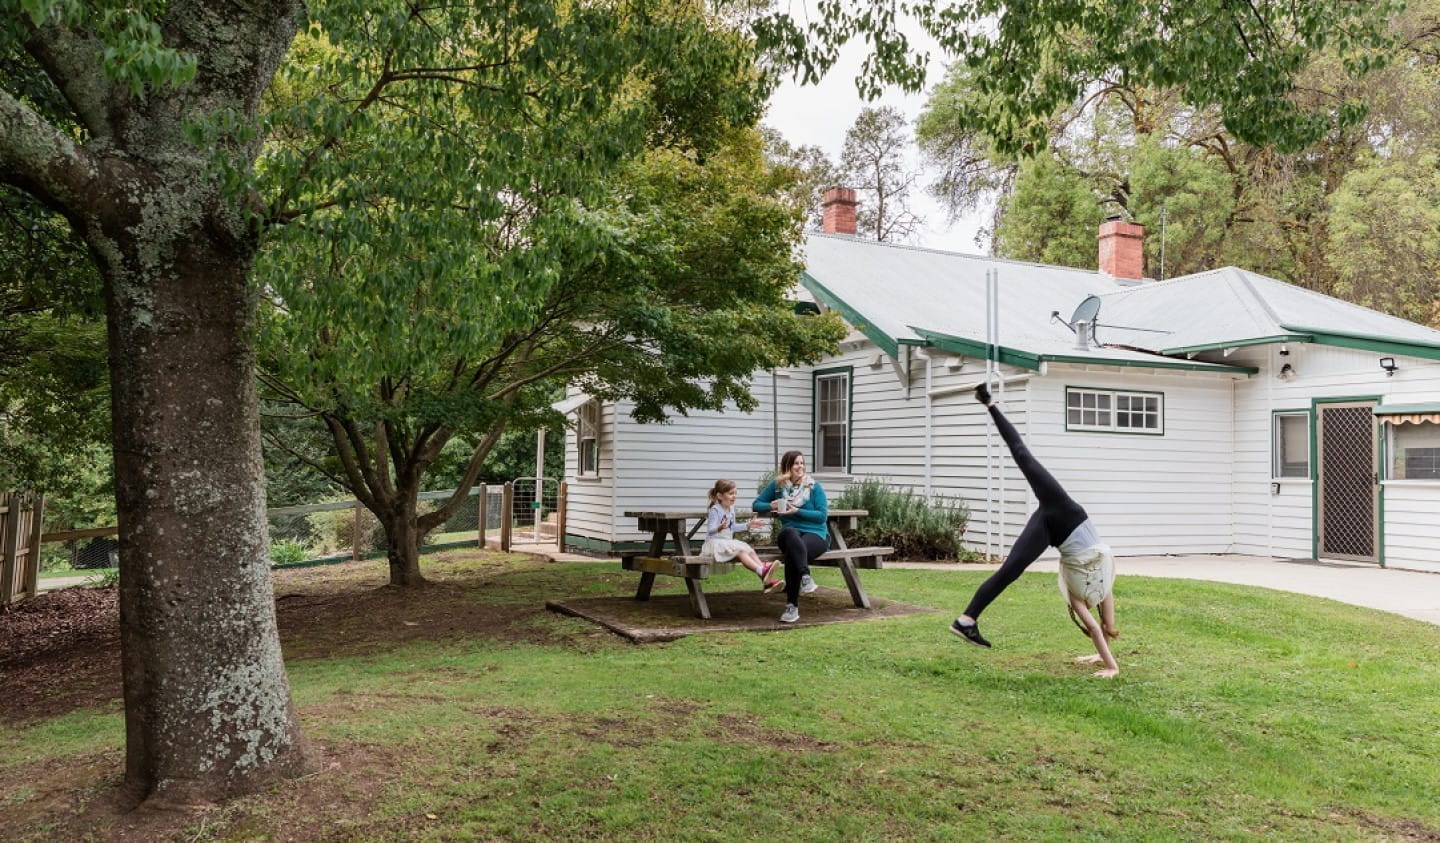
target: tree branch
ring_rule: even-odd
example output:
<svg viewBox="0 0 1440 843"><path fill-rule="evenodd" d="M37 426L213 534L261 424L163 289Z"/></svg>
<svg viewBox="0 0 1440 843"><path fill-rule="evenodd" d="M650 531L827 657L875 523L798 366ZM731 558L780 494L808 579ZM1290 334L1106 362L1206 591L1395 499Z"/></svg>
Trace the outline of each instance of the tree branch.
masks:
<svg viewBox="0 0 1440 843"><path fill-rule="evenodd" d="M48 207L73 220L82 215L101 192L97 185L103 180L97 161L70 137L4 90L0 90L0 180L15 185L33 196Z"/></svg>

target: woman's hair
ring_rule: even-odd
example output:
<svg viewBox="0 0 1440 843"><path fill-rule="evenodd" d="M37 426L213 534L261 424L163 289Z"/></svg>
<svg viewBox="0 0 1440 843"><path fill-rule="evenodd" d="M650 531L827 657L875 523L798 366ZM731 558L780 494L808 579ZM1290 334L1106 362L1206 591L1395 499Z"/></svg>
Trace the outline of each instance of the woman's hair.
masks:
<svg viewBox="0 0 1440 843"><path fill-rule="evenodd" d="M781 458L779 465L779 472L781 475L788 474L795 461L803 456L803 452L799 450L791 450L784 453Z"/></svg>
<svg viewBox="0 0 1440 843"><path fill-rule="evenodd" d="M719 496L736 489L737 484L734 481L726 479L721 479L716 481L714 485L708 492L708 500L710 504L714 504L718 502Z"/></svg>

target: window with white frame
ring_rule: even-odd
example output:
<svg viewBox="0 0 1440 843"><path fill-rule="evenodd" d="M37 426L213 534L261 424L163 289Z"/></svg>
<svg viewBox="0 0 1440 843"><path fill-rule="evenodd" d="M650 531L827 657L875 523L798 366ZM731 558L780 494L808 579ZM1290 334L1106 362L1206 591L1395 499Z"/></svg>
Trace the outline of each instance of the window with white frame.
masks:
<svg viewBox="0 0 1440 843"><path fill-rule="evenodd" d="M1308 412L1275 413L1272 417L1272 477L1283 478L1310 478L1310 420Z"/></svg>
<svg viewBox="0 0 1440 843"><path fill-rule="evenodd" d="M817 471L848 472L850 403L850 371L846 370L839 372L817 372L815 377L816 423L816 440L815 455L812 468Z"/></svg>
<svg viewBox="0 0 1440 843"><path fill-rule="evenodd" d="M1163 434L1163 394L1157 393L1108 390L1068 387L1066 391L1066 430L1085 430L1158 435Z"/></svg>
<svg viewBox="0 0 1440 843"><path fill-rule="evenodd" d="M598 401L590 401L580 407L577 416L578 457L577 476L593 476L598 475L599 455L600 405Z"/></svg>
<svg viewBox="0 0 1440 843"><path fill-rule="evenodd" d="M1389 476L1393 479L1416 480L1440 480L1440 425L1433 421L1408 421L1400 423L1387 420L1387 451L1389 455Z"/></svg>

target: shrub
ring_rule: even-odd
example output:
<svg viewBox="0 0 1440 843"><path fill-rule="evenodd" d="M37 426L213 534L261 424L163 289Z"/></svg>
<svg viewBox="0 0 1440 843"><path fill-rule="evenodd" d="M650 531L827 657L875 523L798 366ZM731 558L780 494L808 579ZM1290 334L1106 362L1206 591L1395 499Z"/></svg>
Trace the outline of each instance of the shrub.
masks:
<svg viewBox="0 0 1440 843"><path fill-rule="evenodd" d="M86 579L83 584L87 587L102 588L106 588L118 586L120 577L118 568L104 569L98 573Z"/></svg>
<svg viewBox="0 0 1440 843"><path fill-rule="evenodd" d="M356 516L353 508L310 513L307 519L314 534L318 536L322 554L331 554L350 551L354 546ZM362 508L359 520L361 553L385 549L386 545L383 530L371 512Z"/></svg>
<svg viewBox="0 0 1440 843"><path fill-rule="evenodd" d="M869 516L860 520L857 529L845 538L852 545L879 545L895 547L897 559L945 560L968 558L972 553L961 546L961 539L969 519L969 509L963 501L938 496L928 499L909 490L895 490L883 478L866 478L851 485L829 502L830 507L836 509L865 509Z"/></svg>
<svg viewBox="0 0 1440 843"><path fill-rule="evenodd" d="M312 554L310 549L305 543L292 540L280 540L270 544L270 557L272 564L290 564L303 562L311 558Z"/></svg>

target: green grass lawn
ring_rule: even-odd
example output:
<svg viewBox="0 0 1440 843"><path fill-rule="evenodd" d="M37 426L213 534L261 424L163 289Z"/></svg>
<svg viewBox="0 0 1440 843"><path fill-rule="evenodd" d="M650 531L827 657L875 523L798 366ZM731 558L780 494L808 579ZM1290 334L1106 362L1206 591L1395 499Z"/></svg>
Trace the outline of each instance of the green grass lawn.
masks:
<svg viewBox="0 0 1440 843"><path fill-rule="evenodd" d="M1027 574L991 606L982 623L993 651L966 645L944 629L985 573L884 570L863 573L871 595L936 608L937 614L762 633L704 635L642 647L541 608L548 598L630 593L635 579L610 565L550 565L518 560L496 574L496 554L466 553L427 563L426 572L466 580L477 558L489 559L475 609L509 607L519 619L492 635L421 641L367 655L291 659L289 673L306 732L325 751L319 774L231 804L186 827L184 839L661 840L1060 840L1437 839L1440 826L1440 627L1314 598L1238 586L1121 576L1118 585L1121 677L1102 681L1069 658L1093 650L1067 619L1052 574ZM116 706L0 731L0 813L35 805L34 769L71 765L77 792L95 794L119 780L124 727ZM43 840L57 820L39 815L13 832ZM751 587L749 574L734 573L708 589ZM821 584L842 587L837 571L817 571Z"/></svg>

